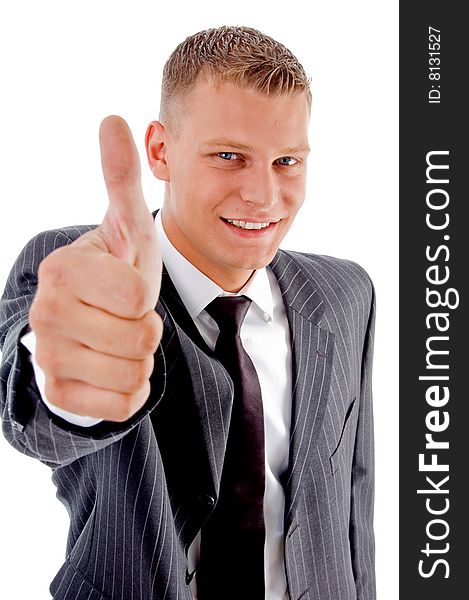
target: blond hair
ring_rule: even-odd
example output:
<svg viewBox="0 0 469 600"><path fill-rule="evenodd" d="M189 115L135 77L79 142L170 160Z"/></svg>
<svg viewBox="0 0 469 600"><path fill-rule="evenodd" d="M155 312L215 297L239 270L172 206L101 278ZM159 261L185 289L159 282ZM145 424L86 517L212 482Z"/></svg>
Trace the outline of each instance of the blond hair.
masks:
<svg viewBox="0 0 469 600"><path fill-rule="evenodd" d="M289 95L305 93L311 105L310 80L296 57L281 43L255 29L241 26L224 26L201 31L187 38L177 46L165 64L163 72L160 113L160 119L164 122L170 120L170 105L192 90L199 78L204 77L215 83L227 81L243 87L251 88L267 95Z"/></svg>

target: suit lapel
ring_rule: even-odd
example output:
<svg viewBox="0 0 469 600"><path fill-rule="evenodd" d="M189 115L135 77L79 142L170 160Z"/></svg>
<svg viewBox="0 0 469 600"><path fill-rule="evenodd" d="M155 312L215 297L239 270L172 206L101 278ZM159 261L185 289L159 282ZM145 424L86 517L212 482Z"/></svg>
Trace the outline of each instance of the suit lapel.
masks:
<svg viewBox="0 0 469 600"><path fill-rule="evenodd" d="M323 420L328 397L334 349L334 335L329 331L319 326L325 307L323 299L311 278L306 275L305 269L292 254L279 250L270 266L277 279L282 295L291 331L292 359L292 414L290 436L289 467L285 475L284 485L285 493L285 531L288 531L297 501L300 487L308 470L308 464L317 443Z"/></svg>
<svg viewBox="0 0 469 600"><path fill-rule="evenodd" d="M203 339L193 320L187 311L165 268L163 268L162 283L160 295L160 301L168 320L168 336L176 335L178 343L172 345L176 352L182 352L188 368L193 397L210 467L211 478L215 492L218 496L233 401L233 385L223 368Z"/></svg>
<svg viewBox="0 0 469 600"><path fill-rule="evenodd" d="M194 400L210 468L210 473L215 493L218 495L230 421L234 394L233 385L226 372L205 342L191 317L187 311L164 266L163 265L162 283L160 295L160 302L165 313L166 325L166 334L172 338L173 334L177 337L178 343L170 345L174 352L182 352L188 368ZM154 219L159 210L154 210L152 214Z"/></svg>

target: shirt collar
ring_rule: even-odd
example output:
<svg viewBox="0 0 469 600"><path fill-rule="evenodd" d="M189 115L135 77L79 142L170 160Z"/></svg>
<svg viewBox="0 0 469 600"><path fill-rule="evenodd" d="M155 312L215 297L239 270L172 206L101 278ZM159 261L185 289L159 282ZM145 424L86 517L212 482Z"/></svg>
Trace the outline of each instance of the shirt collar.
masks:
<svg viewBox="0 0 469 600"><path fill-rule="evenodd" d="M206 306L219 295L244 295L250 298L262 312L263 319L269 323L273 317L273 296L266 268L257 269L243 288L236 294L226 292L191 263L173 246L166 234L162 222L160 209L155 216L155 226L161 249L162 259L168 273L179 295L191 317L195 319Z"/></svg>

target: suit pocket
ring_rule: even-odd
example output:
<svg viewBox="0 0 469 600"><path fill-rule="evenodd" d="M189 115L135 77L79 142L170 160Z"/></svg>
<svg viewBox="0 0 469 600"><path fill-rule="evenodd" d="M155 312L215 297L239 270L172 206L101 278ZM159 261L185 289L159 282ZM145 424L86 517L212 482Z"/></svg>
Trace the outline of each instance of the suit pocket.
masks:
<svg viewBox="0 0 469 600"><path fill-rule="evenodd" d="M51 583L49 589L54 600L108 600L110 599L106 596L88 580L85 577L75 566L71 560L68 558Z"/></svg>
<svg viewBox="0 0 469 600"><path fill-rule="evenodd" d="M331 455L329 459L332 475L334 475L339 467L341 457L345 448L344 442L348 437L348 426L352 420L351 417L356 401L356 396L351 402L347 409L341 431L340 437L336 447Z"/></svg>

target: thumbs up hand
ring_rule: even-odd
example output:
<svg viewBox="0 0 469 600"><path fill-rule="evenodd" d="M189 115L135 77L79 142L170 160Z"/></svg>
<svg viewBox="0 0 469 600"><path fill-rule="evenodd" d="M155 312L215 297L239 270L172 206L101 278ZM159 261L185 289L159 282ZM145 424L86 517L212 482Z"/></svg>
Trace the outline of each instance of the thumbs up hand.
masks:
<svg viewBox="0 0 469 600"><path fill-rule="evenodd" d="M120 422L127 420L143 406L150 393L149 379L154 367L153 356L161 340L163 324L155 310L161 283L162 262L153 218L144 199L141 184L139 157L130 131L124 119L112 116L101 122L100 143L103 172L109 198L109 206L103 221L97 228L86 233L67 246L61 247L46 256L39 266L37 291L29 313L30 325L36 336L36 361L45 373L45 393L49 402L60 408L76 414Z"/></svg>

